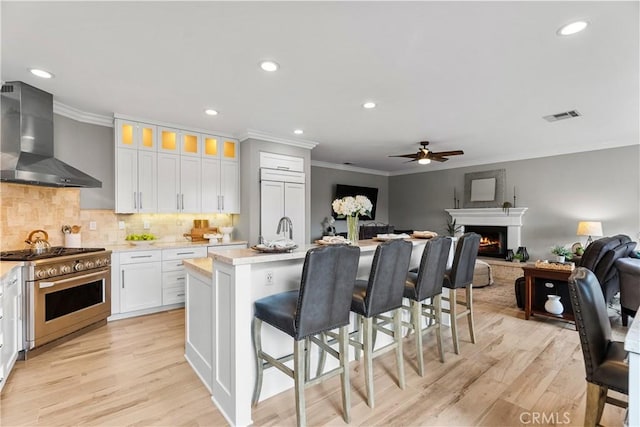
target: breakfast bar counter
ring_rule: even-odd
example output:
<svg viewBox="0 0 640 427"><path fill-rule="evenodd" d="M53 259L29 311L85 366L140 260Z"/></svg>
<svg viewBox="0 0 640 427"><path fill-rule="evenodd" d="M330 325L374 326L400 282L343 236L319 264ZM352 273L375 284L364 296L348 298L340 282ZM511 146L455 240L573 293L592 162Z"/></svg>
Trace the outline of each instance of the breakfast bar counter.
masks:
<svg viewBox="0 0 640 427"><path fill-rule="evenodd" d="M252 424L251 405L255 374L255 361L251 333L254 301L269 295L299 288L303 264L307 250L319 245L307 245L286 253L261 253L251 249L231 249L214 254L209 254L209 258L196 259L183 261L187 271L186 294L186 312L185 357L212 395L212 399L231 425L244 426ZM291 338L265 325L262 338L263 348L269 353L279 357L293 352ZM292 379L277 370L267 370L264 375L261 400L293 387ZM358 272L358 278L367 278L378 242L373 240L361 240L358 245L361 251ZM414 246L410 267L418 267L426 240L410 239Z"/></svg>

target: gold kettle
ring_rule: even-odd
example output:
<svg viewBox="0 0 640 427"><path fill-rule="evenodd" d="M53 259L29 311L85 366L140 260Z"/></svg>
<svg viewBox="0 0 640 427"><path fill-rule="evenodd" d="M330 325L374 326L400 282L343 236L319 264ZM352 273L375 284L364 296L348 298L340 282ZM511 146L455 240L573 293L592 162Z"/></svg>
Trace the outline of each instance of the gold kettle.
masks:
<svg viewBox="0 0 640 427"><path fill-rule="evenodd" d="M36 254L41 254L47 252L52 247L48 241L48 233L43 230L35 230L30 232L30 233L25 241L29 246L31 253ZM42 237L38 235L42 233Z"/></svg>

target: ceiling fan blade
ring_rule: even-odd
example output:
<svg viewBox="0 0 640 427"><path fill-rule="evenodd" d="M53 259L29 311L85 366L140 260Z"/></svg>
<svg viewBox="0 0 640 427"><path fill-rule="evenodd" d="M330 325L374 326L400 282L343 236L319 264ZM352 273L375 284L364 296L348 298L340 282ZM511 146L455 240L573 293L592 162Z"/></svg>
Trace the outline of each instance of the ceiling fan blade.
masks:
<svg viewBox="0 0 640 427"><path fill-rule="evenodd" d="M461 155L465 153L461 150L453 150L451 151L435 152L431 152L431 155L440 156L444 156Z"/></svg>
<svg viewBox="0 0 640 427"><path fill-rule="evenodd" d="M400 157L409 158L413 158L417 157L417 154L413 153L415 154L394 155L390 155L389 157Z"/></svg>
<svg viewBox="0 0 640 427"><path fill-rule="evenodd" d="M438 156L432 156L431 155L430 160L441 162L444 162L450 159L447 158Z"/></svg>

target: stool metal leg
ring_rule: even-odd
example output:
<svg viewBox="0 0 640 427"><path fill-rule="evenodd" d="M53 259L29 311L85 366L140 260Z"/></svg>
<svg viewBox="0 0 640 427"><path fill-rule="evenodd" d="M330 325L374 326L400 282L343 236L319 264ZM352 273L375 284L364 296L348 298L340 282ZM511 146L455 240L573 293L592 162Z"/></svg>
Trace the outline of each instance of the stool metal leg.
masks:
<svg viewBox="0 0 640 427"><path fill-rule="evenodd" d="M424 376L424 362L422 342L422 330L421 325L422 321L421 317L421 309L422 305L420 301L410 300L411 316L411 320L413 325L413 329L415 336L416 349L416 353L418 361L418 371L420 376Z"/></svg>
<svg viewBox="0 0 640 427"><path fill-rule="evenodd" d="M263 363L260 354L262 350L261 343L261 330L262 320L254 317L252 324L252 334L255 353L256 369L254 389L252 400L252 404L253 406L257 405L261 391L263 375Z"/></svg>
<svg viewBox="0 0 640 427"><path fill-rule="evenodd" d="M442 326L441 322L442 316L442 309L441 294L437 294L433 299L433 304L435 312L436 331L437 345L440 358L440 361L444 363L445 361L443 349L442 334Z"/></svg>
<svg viewBox="0 0 640 427"><path fill-rule="evenodd" d="M449 304L450 320L452 333L454 352L459 355L459 346L457 324L457 293L455 288L451 288L453 289L449 289Z"/></svg>
<svg viewBox="0 0 640 427"><path fill-rule="evenodd" d="M396 348L396 359L398 374L399 388L404 389L405 387L405 377L404 373L403 352L403 348L402 341L403 343L401 318L402 314L402 307L394 310L393 316L394 322L394 331L393 338L395 342Z"/></svg>
<svg viewBox="0 0 640 427"><path fill-rule="evenodd" d="M325 365L326 359L326 352L322 346L319 346L319 356L316 374L316 377L320 376L323 373ZM326 344L327 342L326 338L326 334L322 331L319 335L319 339L320 339L322 343Z"/></svg>
<svg viewBox="0 0 640 427"><path fill-rule="evenodd" d="M364 360L365 382L367 393L367 403L369 407L374 408L373 372L372 362L373 356L373 336L372 332L373 326L373 318L361 316L364 327L364 342L363 340L364 348Z"/></svg>
<svg viewBox="0 0 640 427"><path fill-rule="evenodd" d="M466 285L466 307L468 311L467 317L469 328L471 342L475 344L476 342L475 338L474 323L473 313L472 290L472 284Z"/></svg>
<svg viewBox="0 0 640 427"><path fill-rule="evenodd" d="M294 375L295 393L296 405L297 425L301 427L306 425L305 394L304 395L305 387L305 379L304 377L306 370L305 364L306 360L305 352L306 339L302 339L294 342Z"/></svg>
<svg viewBox="0 0 640 427"><path fill-rule="evenodd" d="M341 384L342 388L343 418L346 423L350 423L350 390L349 367L349 360L348 356L349 344L349 335L347 326L342 326L339 331L339 350L340 366L342 367Z"/></svg>

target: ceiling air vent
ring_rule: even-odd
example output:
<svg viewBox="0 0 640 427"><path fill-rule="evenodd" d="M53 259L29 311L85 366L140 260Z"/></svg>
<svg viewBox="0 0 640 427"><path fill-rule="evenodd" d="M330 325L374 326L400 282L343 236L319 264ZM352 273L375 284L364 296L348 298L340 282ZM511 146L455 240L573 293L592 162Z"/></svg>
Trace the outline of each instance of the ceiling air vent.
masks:
<svg viewBox="0 0 640 427"><path fill-rule="evenodd" d="M547 120L549 122L553 122L561 120L573 118L581 116L581 114L576 110L572 110L564 112L546 116L543 116L543 119Z"/></svg>

